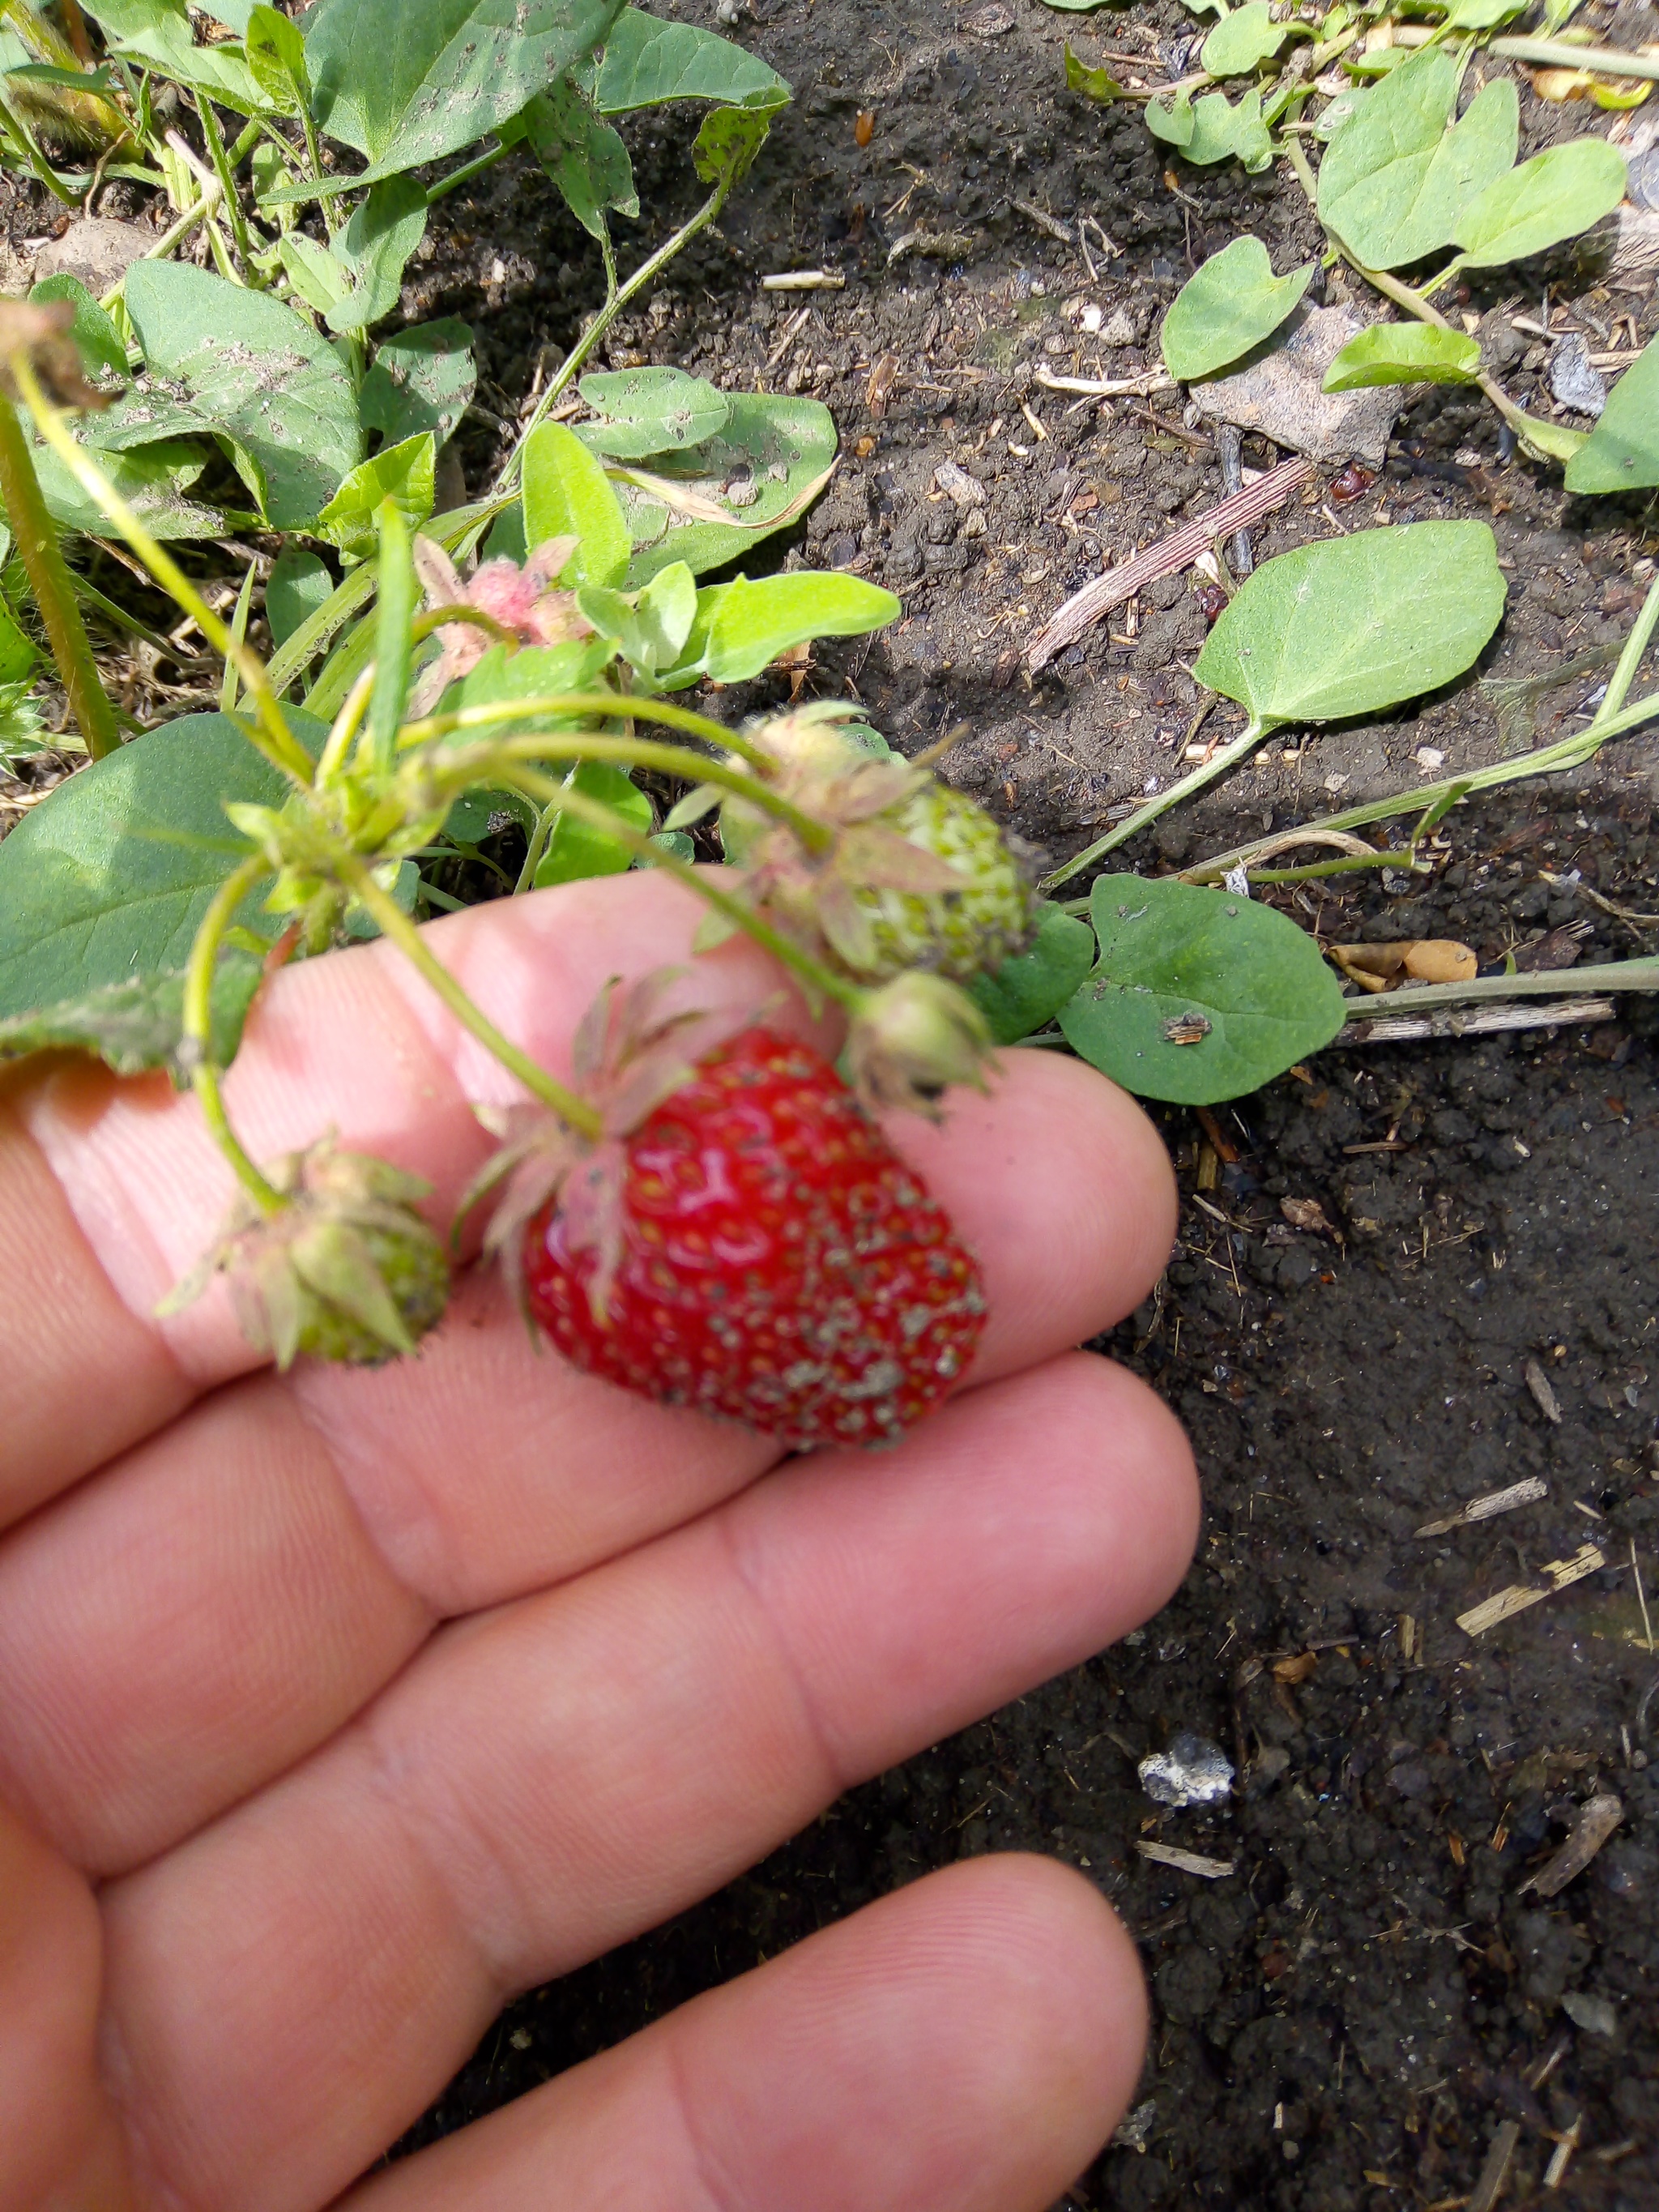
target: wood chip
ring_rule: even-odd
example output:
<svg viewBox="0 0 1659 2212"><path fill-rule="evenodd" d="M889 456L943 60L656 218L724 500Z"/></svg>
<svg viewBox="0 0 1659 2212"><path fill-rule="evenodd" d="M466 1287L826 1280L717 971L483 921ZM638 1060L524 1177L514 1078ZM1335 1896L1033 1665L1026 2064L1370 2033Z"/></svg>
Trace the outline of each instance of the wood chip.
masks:
<svg viewBox="0 0 1659 2212"><path fill-rule="evenodd" d="M1078 241L1072 228L1032 202L1021 198L1011 196L1008 204L1013 210L1024 216L1038 228L1064 244L1073 246Z"/></svg>
<svg viewBox="0 0 1659 2212"><path fill-rule="evenodd" d="M1315 464L1300 457L1280 465L1258 481L1091 581L1062 604L1026 648L1026 666L1034 674L1093 627L1104 615L1154 581L1186 568L1216 541L1261 520L1315 474Z"/></svg>
<svg viewBox="0 0 1659 2212"><path fill-rule="evenodd" d="M1405 1042L1559 1027L1588 1026L1615 1018L1613 1001L1601 998L1545 1005L1521 1004L1447 1011L1423 1015L1352 1020L1341 1040L1344 1045Z"/></svg>
<svg viewBox="0 0 1659 2212"><path fill-rule="evenodd" d="M1452 1515L1425 1523L1413 1532L1417 1538L1437 1536L1463 1526L1479 1522L1548 1497L1548 1483L1540 1477L1531 1477L1500 1490L1477 1497Z"/></svg>
<svg viewBox="0 0 1659 2212"><path fill-rule="evenodd" d="M1558 1399L1546 1374L1536 1359L1528 1359L1524 1368L1524 1378L1528 1390L1547 1419L1553 1425L1561 1425L1563 1417Z"/></svg>
<svg viewBox="0 0 1659 2212"><path fill-rule="evenodd" d="M1158 368L1120 379L1085 379L1056 374L1039 364L1033 372L1034 381L1047 389L1093 398L1106 398L1126 396L1147 397L1156 392L1175 388L1175 380L1165 368Z"/></svg>
<svg viewBox="0 0 1659 2212"><path fill-rule="evenodd" d="M844 289L847 281L844 274L816 269L781 272L765 276L761 281L761 289L771 292L793 292L824 289Z"/></svg>
<svg viewBox="0 0 1659 2212"><path fill-rule="evenodd" d="M1554 1897L1584 1869L1621 1823L1623 1813L1621 1799L1609 1793L1594 1796L1581 1805L1570 1837L1543 1867L1520 1884L1517 1895L1532 1890L1540 1899Z"/></svg>
<svg viewBox="0 0 1659 2212"><path fill-rule="evenodd" d="M1499 2201L1521 2135L1520 2123L1508 2120L1498 2127L1474 2191L1467 2201L1467 2212L1492 2212Z"/></svg>
<svg viewBox="0 0 1659 2212"><path fill-rule="evenodd" d="M1135 1848L1139 1855L1149 1861L1208 1880L1215 1880L1231 1875L1235 1871L1235 1863L1220 1861L1174 1847L1138 1840Z"/></svg>
<svg viewBox="0 0 1659 2212"><path fill-rule="evenodd" d="M1542 1571L1551 1578L1548 1588L1526 1584L1512 1584L1457 1618L1457 1625L1472 1637L1476 1637L1606 1565L1605 1555L1595 1547L1586 1543L1571 1559L1547 1563Z"/></svg>

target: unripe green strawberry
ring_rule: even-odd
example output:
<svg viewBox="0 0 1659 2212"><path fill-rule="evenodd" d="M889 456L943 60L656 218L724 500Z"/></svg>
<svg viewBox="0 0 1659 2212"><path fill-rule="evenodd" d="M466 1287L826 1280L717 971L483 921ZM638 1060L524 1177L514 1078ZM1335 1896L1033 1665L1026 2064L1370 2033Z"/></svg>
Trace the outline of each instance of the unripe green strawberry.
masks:
<svg viewBox="0 0 1659 2212"><path fill-rule="evenodd" d="M271 1354L284 1371L301 1353L338 1363L374 1365L412 1349L443 1316L448 1296L449 1268L443 1244L413 1207L430 1187L369 1156L344 1152L325 1139L303 1153L289 1154L269 1170L269 1180L285 1201L276 1212L264 1212L246 1195L240 1195L218 1243L159 1310L167 1315L188 1304L218 1272L228 1275L243 1333L256 1350Z"/></svg>
<svg viewBox="0 0 1659 2212"><path fill-rule="evenodd" d="M854 893L869 921L873 941L872 955L861 973L884 979L916 966L963 981L999 967L1027 942L1031 928L1032 895L994 818L969 798L930 776L896 806L876 818L921 849L936 854L967 879L965 890L921 894L872 886Z"/></svg>
<svg viewBox="0 0 1659 2212"><path fill-rule="evenodd" d="M970 799L939 781L928 768L874 755L820 714L783 716L753 734L777 764L770 780L779 793L828 833L817 848L743 800L728 801L721 811L722 836L729 858L750 871L750 895L758 908L842 970L860 981L883 982L916 967L962 981L995 969L1027 941L1032 923L1033 896L994 819Z"/></svg>

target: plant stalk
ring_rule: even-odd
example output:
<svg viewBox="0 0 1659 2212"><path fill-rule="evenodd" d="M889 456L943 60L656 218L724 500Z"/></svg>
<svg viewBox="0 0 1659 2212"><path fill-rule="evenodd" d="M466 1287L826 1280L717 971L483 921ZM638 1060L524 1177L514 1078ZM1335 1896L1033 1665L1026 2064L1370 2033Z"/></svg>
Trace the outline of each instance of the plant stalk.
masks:
<svg viewBox="0 0 1659 2212"><path fill-rule="evenodd" d="M220 1071L212 1056L211 1019L212 984L219 951L238 906L270 870L262 855L246 858L220 885L204 915L192 944L185 981L183 1011L183 1036L192 1052L191 1084L211 1134L246 1194L267 1218L283 1211L285 1200L247 1153L230 1126L223 1102Z"/></svg>
<svg viewBox="0 0 1659 2212"><path fill-rule="evenodd" d="M1101 857L1116 848L1182 800L1207 786L1261 744L1269 732L1253 720L1238 737L1218 749L1210 760L1176 782L1061 867L1041 880L1038 888L1046 892L1066 882Z"/></svg>
<svg viewBox="0 0 1659 2212"><path fill-rule="evenodd" d="M1366 996L1348 1002L1347 1020L1362 1021L1431 1011L1453 1005L1518 998L1560 996L1564 992L1591 998L1612 991L1659 991L1659 958L1647 957L1594 965L1566 971L1530 972L1480 978L1464 983L1426 986Z"/></svg>
<svg viewBox="0 0 1659 2212"><path fill-rule="evenodd" d="M21 555L75 720L93 760L102 759L117 750L121 740L114 711L100 682L55 526L46 505L29 447L13 401L0 392L0 495ZM15 374L21 356L12 364Z"/></svg>
<svg viewBox="0 0 1659 2212"><path fill-rule="evenodd" d="M620 287L613 290L553 376L518 438L494 488L498 494L515 488L521 476L525 446L569 386L621 312L646 289L691 240L714 221L732 189L731 183L721 182L686 223L633 273Z"/></svg>
<svg viewBox="0 0 1659 2212"><path fill-rule="evenodd" d="M382 934L400 951L458 1021L532 1093L573 1129L593 1140L602 1134L601 1117L592 1105L562 1085L491 1022L426 945L420 929L374 878L372 870L357 857L342 855L334 865L338 881L350 890L381 929Z"/></svg>

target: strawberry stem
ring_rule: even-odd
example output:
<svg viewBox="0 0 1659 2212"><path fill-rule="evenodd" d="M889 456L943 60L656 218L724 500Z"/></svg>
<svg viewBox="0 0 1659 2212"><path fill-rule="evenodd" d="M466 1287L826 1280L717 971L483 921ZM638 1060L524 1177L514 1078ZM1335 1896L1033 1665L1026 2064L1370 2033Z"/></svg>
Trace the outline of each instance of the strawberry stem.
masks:
<svg viewBox="0 0 1659 2212"><path fill-rule="evenodd" d="M355 855L340 854L333 866L338 880L350 890L380 927L384 936L399 950L459 1021L532 1094L575 1131L592 1140L602 1135L601 1116L590 1103L562 1085L490 1021L429 949L417 927L377 881L370 867Z"/></svg>
<svg viewBox="0 0 1659 2212"><path fill-rule="evenodd" d="M520 770L518 781L528 795L555 804L603 830L648 864L682 882L713 909L734 924L793 973L811 994L830 1000L855 1013L867 995L861 988L836 975L710 879L709 872L678 858L635 829L611 807L572 787Z"/></svg>
<svg viewBox="0 0 1659 2212"><path fill-rule="evenodd" d="M270 1217L282 1211L285 1202L245 1150L230 1125L222 1098L219 1067L213 1056L211 1018L212 983L219 951L240 902L270 871L263 855L250 855L219 885L198 927L187 964L184 992L182 1061L188 1063L192 1087L210 1133L245 1191L262 1212Z"/></svg>
<svg viewBox="0 0 1659 2212"><path fill-rule="evenodd" d="M625 716L660 724L735 754L763 770L776 765L761 745L710 718L663 700L629 695L624 705L615 693L603 692L553 694L486 704L428 716L404 726L398 744L405 750L457 730L484 727L532 714L591 714L599 719L614 720Z"/></svg>
<svg viewBox="0 0 1659 2212"><path fill-rule="evenodd" d="M465 768L445 759L442 781L457 788L478 781L498 763L557 759L611 761L622 765L654 768L666 774L719 787L744 799L785 823L810 851L823 851L833 842L834 832L757 778L686 749L646 739L604 738L583 732L565 739L528 735L507 739L479 754L453 756ZM515 711L540 710L540 702L516 702Z"/></svg>

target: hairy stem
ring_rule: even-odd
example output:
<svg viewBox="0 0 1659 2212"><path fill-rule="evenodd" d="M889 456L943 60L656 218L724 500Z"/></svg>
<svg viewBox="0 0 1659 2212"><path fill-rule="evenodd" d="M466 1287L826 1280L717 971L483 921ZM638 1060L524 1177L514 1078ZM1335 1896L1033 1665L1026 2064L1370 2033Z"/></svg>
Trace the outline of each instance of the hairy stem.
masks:
<svg viewBox="0 0 1659 2212"><path fill-rule="evenodd" d="M12 400L0 392L0 498L12 526L75 720L92 758L100 759L114 752L121 743L114 710L101 685L54 524L46 507L27 440Z"/></svg>
<svg viewBox="0 0 1659 2212"><path fill-rule="evenodd" d="M183 1011L184 1036L191 1058L191 1081L211 1134L244 1190L262 1212L270 1217L282 1210L285 1201L245 1150L230 1125L224 1105L218 1067L212 1054L211 1019L212 984L219 951L239 906L270 869L262 856L254 855L243 861L219 887L204 914L193 941L185 975Z"/></svg>
<svg viewBox="0 0 1659 2212"><path fill-rule="evenodd" d="M401 951L459 1022L531 1092L573 1129L592 1139L602 1134L601 1117L592 1105L561 1085L493 1024L428 948L419 928L375 879L370 868L355 856L342 856L334 864L338 880L351 890L381 929L383 935Z"/></svg>
<svg viewBox="0 0 1659 2212"><path fill-rule="evenodd" d="M543 422L622 311L640 293L649 286L685 246L716 218L732 187L723 180L685 224L611 295L550 381L520 434L497 480L496 491L508 490L516 485L521 475L525 447L531 435Z"/></svg>
<svg viewBox="0 0 1659 2212"><path fill-rule="evenodd" d="M495 702L433 715L405 726L399 738L400 749L406 750L456 730L480 728L534 714L588 714L608 720L627 716L660 724L734 753L764 770L776 765L763 747L712 719L665 701L629 695L624 705L618 695L602 692L552 694L509 702ZM697 756L699 777L712 763Z"/></svg>
<svg viewBox="0 0 1659 2212"><path fill-rule="evenodd" d="M251 740L274 766L302 787L311 784L312 761L289 728L261 659L245 643L239 644L221 618L209 607L191 580L160 544L68 430L61 411L47 402L30 364L20 356L12 363L18 386L39 430L112 520L158 584L191 617L212 647L234 665L255 704L262 730L246 729Z"/></svg>
<svg viewBox="0 0 1659 2212"><path fill-rule="evenodd" d="M613 810L585 793L539 778L525 778L525 786L536 785L532 796L544 797L610 835L647 864L682 882L714 910L741 930L795 975L810 992L854 1011L866 994L861 988L836 975L711 879L711 872L678 859L627 823Z"/></svg>
<svg viewBox="0 0 1659 2212"><path fill-rule="evenodd" d="M787 825L806 848L817 854L828 851L836 833L757 778L681 748L634 738L609 738L583 732L565 739L530 736L509 738L488 750L483 765L554 759L608 761L621 766L653 769L674 776L714 785L746 800ZM444 781L457 784L481 781L477 760L470 760L466 768L452 770L446 761Z"/></svg>

